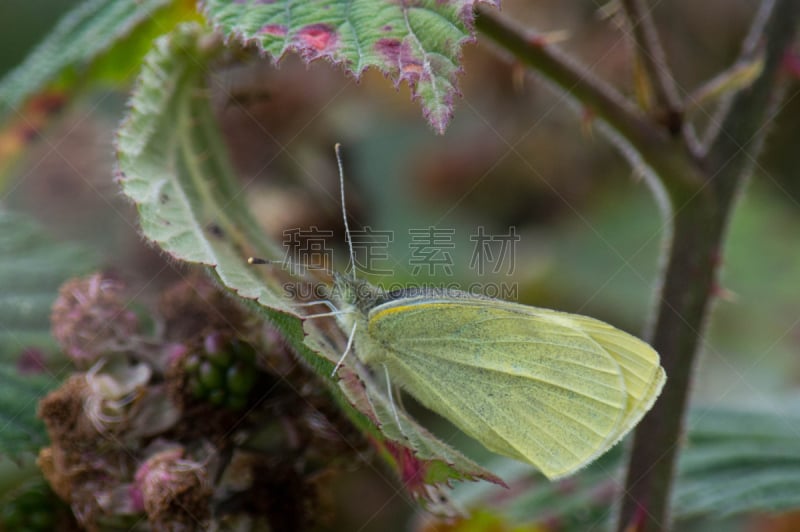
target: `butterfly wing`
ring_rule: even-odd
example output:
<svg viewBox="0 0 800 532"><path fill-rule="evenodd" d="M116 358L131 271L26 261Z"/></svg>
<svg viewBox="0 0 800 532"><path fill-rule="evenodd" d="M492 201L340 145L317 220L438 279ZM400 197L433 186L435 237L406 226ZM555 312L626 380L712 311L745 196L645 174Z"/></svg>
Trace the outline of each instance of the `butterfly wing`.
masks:
<svg viewBox="0 0 800 532"><path fill-rule="evenodd" d="M591 462L616 442L631 410L622 367L603 347L583 330L563 318L568 315L499 301L473 298L456 299L406 298L376 307L369 315L367 333L356 340L359 355L365 363L386 365L392 378L424 405L448 419L492 451L531 463L552 479L566 475Z"/></svg>
<svg viewBox="0 0 800 532"><path fill-rule="evenodd" d="M618 440L638 423L641 418L651 407L660 393L666 380L665 372L660 365L660 358L656 351L645 342L604 322L584 316L565 314L568 320L586 333L606 350L619 364L622 370L628 396L628 404L623 421L619 428Z"/></svg>

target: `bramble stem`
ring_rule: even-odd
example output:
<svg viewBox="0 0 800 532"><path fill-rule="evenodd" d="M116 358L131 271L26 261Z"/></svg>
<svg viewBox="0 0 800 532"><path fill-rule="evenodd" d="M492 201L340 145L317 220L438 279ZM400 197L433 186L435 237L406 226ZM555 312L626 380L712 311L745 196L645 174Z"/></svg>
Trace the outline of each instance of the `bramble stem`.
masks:
<svg viewBox="0 0 800 532"><path fill-rule="evenodd" d="M746 43L764 43L765 67L752 85L736 94L708 151L698 163L705 177L705 184L696 192L671 190L675 216L671 253L665 274L652 343L661 356L669 381L654 407L637 427L634 438L617 530L622 531L633 525L639 531L669 530L671 523L669 505L677 454L684 431L683 423L691 387L691 380L715 288L715 274L721 260L725 233L737 196L752 171L776 103L775 78L784 52L791 42L800 18L800 4L795 0L767 0L762 3L761 14L766 10L766 24L761 25L757 16Z"/></svg>
<svg viewBox="0 0 800 532"><path fill-rule="evenodd" d="M682 112L682 100L678 92L677 86L666 61L666 55L659 40L657 31L650 12L641 0L622 0L622 6L628 20L636 48L635 52L639 57L655 93L658 103L667 115L679 117Z"/></svg>
<svg viewBox="0 0 800 532"><path fill-rule="evenodd" d="M523 28L493 10L479 6L475 23L477 29L515 56L519 60L548 79L566 92L597 117L607 123L625 139L629 142L636 142L638 147L646 148L646 144L661 144L664 140L664 134L648 120L644 114L613 87L593 74L555 46L547 43L547 39L539 34Z"/></svg>
<svg viewBox="0 0 800 532"><path fill-rule="evenodd" d="M536 34L523 29L489 9L479 7L476 28L581 103L612 128L638 155L668 195L670 228L665 269L662 273L651 343L660 354L668 379L661 396L636 430L616 530L634 529L640 532L666 530L671 526L669 507L675 465L684 429L683 422L689 399L691 378L715 291L716 275L721 259L725 233L738 193L751 173L776 102L776 75L784 52L790 44L800 20L800 3L795 0L763 0L742 50L743 59L763 50L764 68L750 86L739 89L722 109L705 147L698 147L693 136L678 136L670 123L646 116L608 84L597 78ZM634 37L647 57L646 68L653 80L662 106L676 112L682 108L652 23L639 0L622 0L634 30Z"/></svg>

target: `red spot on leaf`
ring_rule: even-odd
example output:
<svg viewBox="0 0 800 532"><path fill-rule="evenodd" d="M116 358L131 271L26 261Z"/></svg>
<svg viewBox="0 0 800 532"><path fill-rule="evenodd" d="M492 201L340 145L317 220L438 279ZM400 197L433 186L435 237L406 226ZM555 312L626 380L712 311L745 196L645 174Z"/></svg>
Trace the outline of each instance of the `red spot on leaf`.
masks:
<svg viewBox="0 0 800 532"><path fill-rule="evenodd" d="M295 37L297 45L301 50L303 54L312 59L323 55L330 54L330 52L337 42L337 34L331 26L319 23L307 26L298 31Z"/></svg>
<svg viewBox="0 0 800 532"><path fill-rule="evenodd" d="M286 36L288 30L285 25L277 24L267 24L260 29L258 33L271 35L281 37Z"/></svg>
<svg viewBox="0 0 800 532"><path fill-rule="evenodd" d="M405 77L412 76L418 78L422 74L423 70L421 63L411 63L402 65L401 69Z"/></svg>
<svg viewBox="0 0 800 532"><path fill-rule="evenodd" d="M390 38L382 38L377 41L375 45L376 51L383 56L389 68L397 71L401 74L397 82L405 80L414 85L424 74L423 62L413 54L409 46L398 39Z"/></svg>
<svg viewBox="0 0 800 532"><path fill-rule="evenodd" d="M398 61L401 46L401 42L399 39L383 38L377 41L375 45L376 51L382 55L385 59L388 62L396 64Z"/></svg>
<svg viewBox="0 0 800 532"><path fill-rule="evenodd" d="M415 456L411 449L387 441L383 444L396 461L400 477L402 483L410 493L417 495L425 495L425 484L424 480L426 476L428 468L428 464Z"/></svg>

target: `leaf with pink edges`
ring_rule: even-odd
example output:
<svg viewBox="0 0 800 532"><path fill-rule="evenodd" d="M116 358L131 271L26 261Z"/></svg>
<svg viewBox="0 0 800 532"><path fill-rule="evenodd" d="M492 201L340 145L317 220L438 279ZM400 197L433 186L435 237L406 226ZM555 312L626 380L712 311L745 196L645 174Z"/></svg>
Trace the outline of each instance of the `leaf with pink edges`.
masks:
<svg viewBox="0 0 800 532"><path fill-rule="evenodd" d="M430 499L432 492L445 492L453 481L472 479L500 480L436 438L401 410L396 412L369 374L354 375L345 366L339 370L340 381L331 377L334 365L345 348L343 336L336 340L319 320L306 320L301 327L300 316L285 292L281 269L267 268L256 270L247 264L245 257L255 254L278 262L283 254L279 244L264 236L245 205L246 188L236 180L210 106L205 75L222 48L218 39L196 24L186 24L156 41L144 63L130 102L128 114L117 134L118 178L124 194L135 203L143 235L176 260L208 266L223 285L246 300L276 326L293 350L330 385L333 397L357 426L371 437L411 492Z"/></svg>
<svg viewBox="0 0 800 532"><path fill-rule="evenodd" d="M351 404L370 419L380 430L381 436L373 434L373 442L381 451L384 457L395 469L404 488L417 498L436 508L429 508L437 513L448 514L455 510L450 503L449 492L454 481L481 480L502 486L506 486L503 480L479 465L424 428L401 407L395 406L383 388L376 383L369 369L358 363L353 374L347 367L340 370L340 388Z"/></svg>
<svg viewBox="0 0 800 532"><path fill-rule="evenodd" d="M210 21L227 37L254 44L277 61L290 51L299 53L307 62L323 58L342 66L358 78L367 67L376 67L397 85L407 82L415 99L421 102L424 115L437 132L443 133L453 114L453 98L458 93L456 78L461 69L459 64L462 45L474 39L473 26L474 8L478 1L496 5L500 0L337 0L325 2L296 0L205 0L205 12Z"/></svg>

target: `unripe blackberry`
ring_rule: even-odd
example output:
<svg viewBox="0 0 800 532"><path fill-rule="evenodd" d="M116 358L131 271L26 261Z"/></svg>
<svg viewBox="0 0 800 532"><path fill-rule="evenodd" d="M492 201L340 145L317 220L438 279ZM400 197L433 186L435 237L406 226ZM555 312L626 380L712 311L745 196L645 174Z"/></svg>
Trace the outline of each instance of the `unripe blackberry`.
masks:
<svg viewBox="0 0 800 532"><path fill-rule="evenodd" d="M190 354L183 360L183 369L186 373L188 387L195 399L205 400L212 404L234 410L241 410L247 406L248 398L258 378L255 349L249 344L240 340L227 338L219 332L214 332L204 338L201 351Z"/></svg>
<svg viewBox="0 0 800 532"><path fill-rule="evenodd" d="M204 387L210 390L214 390L222 388L225 383L224 375L223 371L220 367L208 360L206 360L200 364L197 374L198 379Z"/></svg>
<svg viewBox="0 0 800 532"><path fill-rule="evenodd" d="M196 354L191 354L193 355L188 356L183 363L184 370L189 373L195 373L199 370L202 360L200 356Z"/></svg>
<svg viewBox="0 0 800 532"><path fill-rule="evenodd" d="M228 368L226 375L226 380L228 391L234 394L245 396L249 394L253 387L257 379L257 374L253 365L242 362L238 362Z"/></svg>
<svg viewBox="0 0 800 532"><path fill-rule="evenodd" d="M222 406L226 401L227 396L225 390L220 388L209 391L207 398L210 403L217 406Z"/></svg>
<svg viewBox="0 0 800 532"><path fill-rule="evenodd" d="M222 333L218 332L213 332L205 337L203 344L206 358L212 362L217 366L221 368L225 368L230 364L233 357L232 348L232 341L226 339Z"/></svg>

